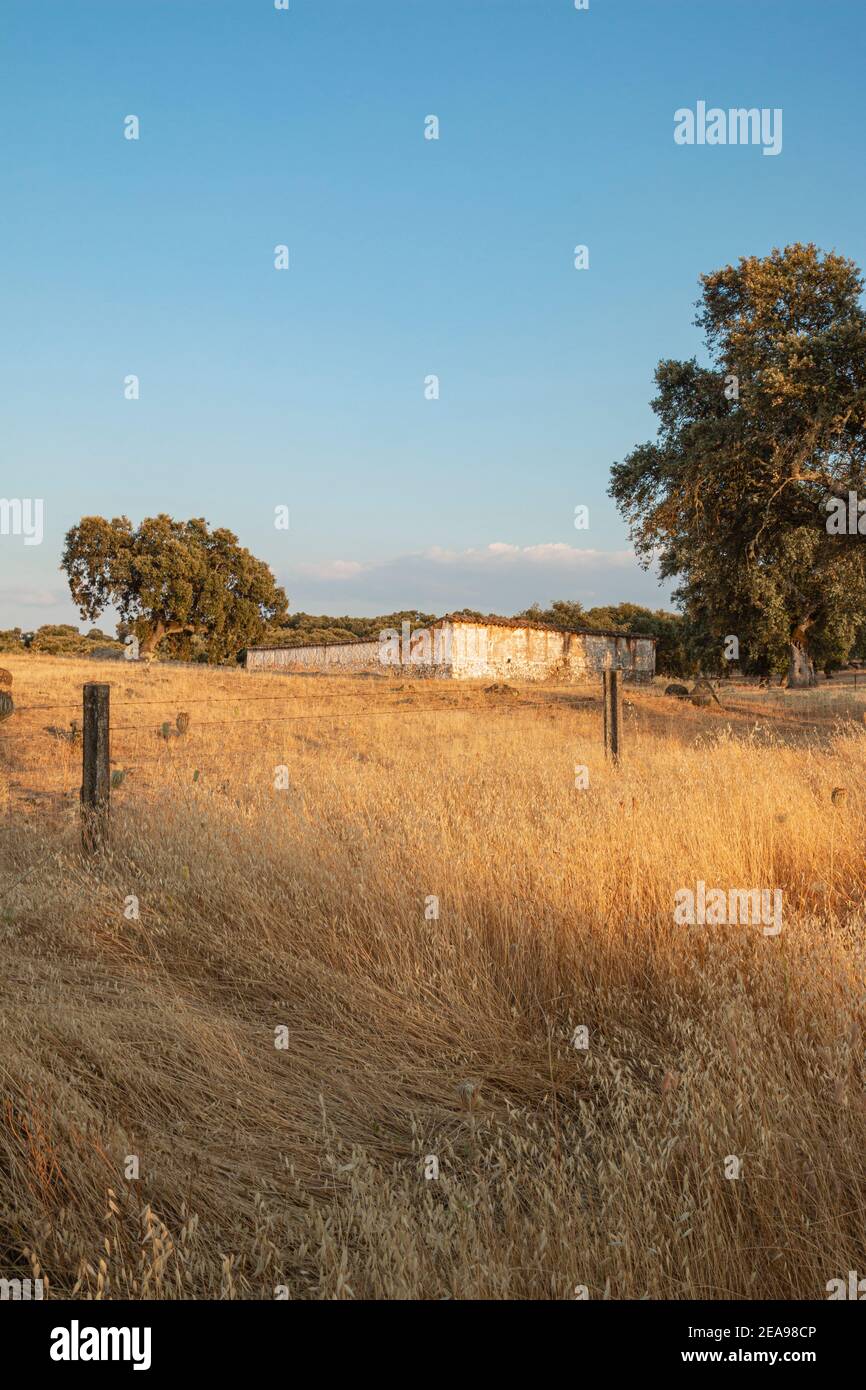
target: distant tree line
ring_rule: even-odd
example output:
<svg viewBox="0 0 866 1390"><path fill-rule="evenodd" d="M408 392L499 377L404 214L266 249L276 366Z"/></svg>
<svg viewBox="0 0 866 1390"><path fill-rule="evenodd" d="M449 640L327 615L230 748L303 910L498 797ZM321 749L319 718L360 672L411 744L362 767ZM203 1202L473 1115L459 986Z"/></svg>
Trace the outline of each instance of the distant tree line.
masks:
<svg viewBox="0 0 866 1390"><path fill-rule="evenodd" d="M28 650L44 654L73 656L90 654L97 646L122 648L122 642L98 628L93 628L83 634L75 625L61 624L48 624L32 631L17 627L0 631L0 652L13 652L17 650Z"/></svg>
<svg viewBox="0 0 866 1390"><path fill-rule="evenodd" d="M382 631L389 629L401 630L403 621L409 622L412 630L432 624L438 615L412 610L404 610L374 617L361 617L314 615L302 612L287 615L279 622L269 626L258 644L286 647L313 645L328 645L348 641L377 639Z"/></svg>
<svg viewBox="0 0 866 1390"><path fill-rule="evenodd" d="M684 619L680 615L662 610L654 610L628 602L584 609L578 601L556 600L546 610L536 604L514 616L548 623L567 630L603 630L644 635L656 638L656 670L663 674L686 676L697 670L695 660L689 650Z"/></svg>
<svg viewBox="0 0 866 1390"><path fill-rule="evenodd" d="M775 674L771 663L763 653L751 658L741 652L739 661L726 661L715 631L706 630L691 616L629 603L588 608L573 600L554 600L546 609L537 603L511 616L516 619L547 623L564 631L602 630L645 635L656 638L656 671L663 675L686 677L703 673L718 676L742 673L766 678ZM418 610L402 610L373 617L313 615L301 611L287 616L283 624L266 628L260 640L261 645L286 646L323 645L356 640L376 640L385 629L401 630L404 621L413 629L428 627L440 616ZM32 632L18 627L0 631L0 652L27 650L48 655L87 656L97 648L122 647L130 625L120 621L113 637L96 626L85 633L70 624L44 625ZM188 635L178 649L169 639L160 645L161 658L210 662L207 644L196 635ZM827 658L823 667L828 676L845 665L850 658L866 660L866 618L851 649ZM497 616L464 607L458 616L478 621ZM222 659L228 663L237 659L237 652Z"/></svg>

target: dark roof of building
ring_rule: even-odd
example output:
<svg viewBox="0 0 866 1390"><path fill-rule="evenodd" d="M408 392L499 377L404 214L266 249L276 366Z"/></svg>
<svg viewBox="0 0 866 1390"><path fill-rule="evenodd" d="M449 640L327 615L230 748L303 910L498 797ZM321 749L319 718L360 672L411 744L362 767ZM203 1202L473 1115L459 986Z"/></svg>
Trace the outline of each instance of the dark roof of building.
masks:
<svg viewBox="0 0 866 1390"><path fill-rule="evenodd" d="M309 649L315 647L335 647L364 644L378 645L379 637L344 638L334 642L304 642L273 644L258 646L247 646L243 651L272 651Z"/></svg>
<svg viewBox="0 0 866 1390"><path fill-rule="evenodd" d="M433 622L429 627L438 627L447 622L478 626L498 626L519 629L534 629L574 635L647 640L655 643L658 639L648 634L590 628L569 628L541 621L528 619L506 618L494 615L487 615L479 618L457 613L444 615ZM309 642L246 647L246 651L274 651L326 646L344 646L378 642L379 637L357 637L329 643ZM413 631L423 631L422 627Z"/></svg>
<svg viewBox="0 0 866 1390"><path fill-rule="evenodd" d="M614 630L607 630L587 627L583 628L571 628L538 620L521 618L506 618L495 615L486 615L480 618L475 618L455 612L436 620L435 626L443 622L464 623L471 625L498 626L523 629L527 628L588 636L616 637L633 639L638 638L654 641L659 640L647 634Z"/></svg>

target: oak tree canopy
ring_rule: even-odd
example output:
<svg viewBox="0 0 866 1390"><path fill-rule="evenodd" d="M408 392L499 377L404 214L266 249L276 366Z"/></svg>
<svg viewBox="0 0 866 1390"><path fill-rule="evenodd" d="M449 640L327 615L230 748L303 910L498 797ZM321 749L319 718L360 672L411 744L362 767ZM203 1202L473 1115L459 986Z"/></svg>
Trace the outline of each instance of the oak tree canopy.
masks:
<svg viewBox="0 0 866 1390"><path fill-rule="evenodd" d="M163 641L197 635L209 660L222 660L261 638L266 626L286 614L287 599L268 566L240 545L236 536L224 527L211 530L203 517L179 522L162 513L134 526L128 518L85 517L67 533L61 567L67 574L73 601L78 605L82 619L93 621L110 605L117 607L124 626L138 637L142 656L151 655Z"/></svg>
<svg viewBox="0 0 866 1390"><path fill-rule="evenodd" d="M827 528L829 499L866 498L866 318L861 303L863 277L852 260L799 243L703 276L696 325L703 329L709 362L661 360L655 372L658 439L641 445L612 467L610 493L628 521L639 558L646 566L657 559L662 577L680 579L675 596L690 618L719 641L734 633L753 659L763 658L778 669L787 661L789 684L813 684L815 665L843 661L851 651L866 610L866 543L861 535Z"/></svg>

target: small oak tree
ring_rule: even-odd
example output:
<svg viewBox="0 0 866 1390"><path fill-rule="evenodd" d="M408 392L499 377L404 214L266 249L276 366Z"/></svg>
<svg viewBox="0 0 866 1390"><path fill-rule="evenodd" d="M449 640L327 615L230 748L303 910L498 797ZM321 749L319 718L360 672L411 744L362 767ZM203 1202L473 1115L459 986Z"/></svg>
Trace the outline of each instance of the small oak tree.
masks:
<svg viewBox="0 0 866 1390"><path fill-rule="evenodd" d="M82 619L96 620L108 605L116 606L125 629L138 637L142 656L151 656L162 641L178 634L198 634L211 661L222 660L259 638L269 624L286 614L287 600L268 566L240 545L232 531L222 528L211 529L202 517L179 522L162 513L135 526L126 518L85 517L67 533L61 567L67 574L73 601L78 605Z"/></svg>

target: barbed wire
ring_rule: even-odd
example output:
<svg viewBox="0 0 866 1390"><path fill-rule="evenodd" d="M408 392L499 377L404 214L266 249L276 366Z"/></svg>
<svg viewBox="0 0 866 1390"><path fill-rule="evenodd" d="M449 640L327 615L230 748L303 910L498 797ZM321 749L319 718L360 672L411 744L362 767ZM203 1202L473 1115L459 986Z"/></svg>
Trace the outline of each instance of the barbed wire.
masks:
<svg viewBox="0 0 866 1390"><path fill-rule="evenodd" d="M276 724L288 724L327 721L333 722L393 716L400 717L423 714L486 714L506 712L511 713L529 709L550 708L546 702L521 702L512 705L488 706L416 706L411 709L386 706L376 710L341 712L336 710L322 711L311 714L269 717L262 719L247 719L233 718L213 720L197 720L194 726L195 730L207 727L243 727ZM117 724L110 720L110 733L123 732L135 732L159 735L160 724L172 722L167 719L156 726L139 723L133 724ZM20 730L14 735L0 734L0 742L11 742L15 738L34 732L29 730Z"/></svg>
<svg viewBox="0 0 866 1390"><path fill-rule="evenodd" d="M190 696L181 697L184 704L246 704L264 701L270 702L304 699L304 694L296 694L267 696L227 695L218 698L212 695L198 697ZM52 704L16 706L15 713L34 712L42 712L70 708L81 709L83 703L79 700ZM158 698L145 700L112 700L112 706L133 709L146 706L171 704L178 697L167 696ZM331 698L344 702L348 699L362 700L367 692L361 691L341 692Z"/></svg>
<svg viewBox="0 0 866 1390"><path fill-rule="evenodd" d="M235 769L239 766L248 771L249 775L262 779L262 770L254 766L254 762L265 761L274 766L292 766L285 763L285 749L248 748L227 754L215 753L197 757L192 750L184 750L185 762L173 757L138 757L132 754L128 765L111 766L110 773L123 773L123 781L112 782L111 789L112 798L129 790L125 779L130 778L130 785L134 785L137 773L151 769L195 782L199 773L212 777L218 777L223 769ZM80 783L72 787L66 785L28 788L11 784L9 790L13 796L28 795L54 797L79 797ZM23 772L45 772L44 763L20 763L6 772L13 778ZM353 761L376 761L369 753L345 748L346 755ZM123 763L123 755L112 754L111 764Z"/></svg>
<svg viewBox="0 0 866 1390"><path fill-rule="evenodd" d="M403 702L392 702L375 709L345 709L345 695L334 696L334 707L305 714L280 714L257 719L234 718L199 719L181 736L187 744L183 751L193 759L196 755L189 743L200 729L286 726L302 724L329 724L340 733L360 721L385 718L401 719L405 716L474 715L515 715L522 711L545 710L561 715L576 711L575 705L552 699L456 704L415 704L408 708ZM755 701L727 697L719 712L760 718L769 715L800 724L820 722L827 724L851 714L848 710L798 708L773 691L759 693ZM300 695L245 696L239 701L230 696L215 700L211 697L194 697L184 700L185 704L221 705L257 702L280 702L304 698ZM144 723L110 723L110 735L129 733L147 737L167 738L161 729L173 722L167 719L155 726ZM167 698L138 702L117 702L114 707L126 710L169 704ZM81 730L73 742L64 730L48 730L77 755L81 747ZM22 714L77 707L71 702L67 705L39 705L18 707L13 713ZM24 736L32 736L33 730L11 730L0 734L0 744L12 744ZM147 759L152 765L170 766L171 754L167 745L167 756ZM35 770L43 766L37 763L20 763L6 771ZM236 755L245 758L257 755L261 750L249 747ZM846 697L851 693L843 687L835 691L814 693ZM126 755L112 746L114 757L136 756L135 750ZM599 703L595 697L581 699L577 704ZM227 762L229 754L213 755L216 760ZM363 699L363 692L352 692L352 699ZM198 762L212 755L202 754Z"/></svg>
<svg viewBox="0 0 866 1390"><path fill-rule="evenodd" d="M236 705L246 705L259 702L284 702L288 700L301 700L303 695L287 696L255 696L238 699L230 696L216 701L211 697L181 697L183 704ZM136 701L112 701L111 709L134 710L146 706L174 707L178 700L166 697L160 699ZM61 709L82 709L81 702L71 702L55 705L32 705L16 706L13 713L20 714L51 711ZM359 701L365 698L364 692L349 692L332 697L334 706L344 706L349 699ZM445 709L486 710L490 707L470 702L458 706L447 704L443 699L440 706ZM539 701L519 701L523 708L554 705L555 699ZM399 702L395 701L381 708L387 710L395 707ZM439 708L437 704L422 707L429 709Z"/></svg>
<svg viewBox="0 0 866 1390"><path fill-rule="evenodd" d="M39 712L71 708L81 708L81 701L69 701L61 704L26 706L15 705L14 713Z"/></svg>
<svg viewBox="0 0 866 1390"><path fill-rule="evenodd" d="M479 711L454 706L440 709L433 707L417 707L413 709L393 710L389 708L341 715L329 712L316 714L266 718L254 720L244 719L209 720L198 720L195 725L196 729L207 727L224 726L241 727L254 725L281 724L327 720L333 721L351 719L385 717L396 713L399 717L418 714L459 714L478 713ZM112 729L118 731L141 730L141 725L111 725ZM537 705L521 704L520 709L539 708ZM491 710L487 709L482 712L490 715Z"/></svg>
<svg viewBox="0 0 866 1390"><path fill-rule="evenodd" d="M174 753L182 753L191 758L197 757L192 745L197 730L210 727L267 727L329 722L335 733L345 732L345 725L340 716L323 714L255 720L212 720L200 721L183 735L171 728L167 738L158 726L140 725L113 725L109 728L112 739L112 758L139 755L139 747L124 751L115 747L112 736L122 733L138 734L140 738L165 740L165 756L150 760L168 766ZM783 706L759 709L748 706L727 704L718 711L720 717L727 713L749 716L756 720L768 715L777 716L784 722L815 726L816 722L830 728L835 721L846 721L858 725L861 721L853 715L829 711L817 721L814 712L787 709ZM455 708L442 710L424 709L399 711L399 715L437 715L445 713L463 714L474 712ZM58 747L53 751L60 753L67 750L71 756L80 756L81 738L74 741L58 739L58 744L66 744L66 749ZM14 735L0 735L0 744L12 745L32 732L22 730ZM43 763L16 763L4 769L9 772L45 767ZM386 718L392 711L365 711L364 718ZM508 714L516 714L521 709L548 708L542 705L523 705L507 709ZM239 751L238 757L256 756L261 751L253 746ZM211 756L218 760L225 760L231 755L224 753L211 755L202 753L199 759ZM175 737L184 740L185 748L173 747L171 741ZM507 712L499 710L500 717Z"/></svg>
<svg viewBox="0 0 866 1390"><path fill-rule="evenodd" d="M50 861L46 860L44 861L40 860L11 883L0 886L0 899L11 891L11 890L18 886L39 869L48 867Z"/></svg>
<svg viewBox="0 0 866 1390"><path fill-rule="evenodd" d="M142 756L142 751L138 746L130 749L117 748L112 739L111 754L111 763L131 759L140 765L147 764L168 768L183 759L192 765L212 761L219 764L234 761L246 761L251 758L275 756L275 750L269 750L260 744L218 753L199 752L188 741L188 735L176 735L175 738L184 741L178 744L166 739L165 746L157 756ZM12 776L22 771L46 771L44 761L24 762L17 760L12 764L0 770ZM338 751L342 748L354 758L372 756L363 750L355 750L347 744L331 744L329 751ZM147 733L154 739L163 739L158 730L141 730L134 726L128 726L127 731ZM64 750L77 760L81 755L81 744L77 743ZM259 724L288 723L293 721L245 721L254 725ZM0 742L14 742L11 738ZM315 747L325 747L316 742Z"/></svg>
<svg viewBox="0 0 866 1390"><path fill-rule="evenodd" d="M551 711L561 715L576 711L571 706L555 706L547 702L522 702L495 706L419 706L409 709L389 706L376 710L350 711L324 711L301 715L277 715L259 719L230 718L197 720L181 737L186 738L205 728L235 728L277 726L317 723L328 723L341 730L361 720L384 718L403 718L408 716L471 715L500 716L541 709ZM758 718L772 715L790 721L808 724L818 721L828 724L846 717L855 722L860 722L851 711L827 709L821 711L797 708L780 701L759 705L728 701L719 707L720 715L726 712ZM110 724L110 734L132 733L147 737L164 737L162 726L174 723L168 719L155 725L142 723ZM32 736L33 730L20 729L0 736L0 744L11 744L26 736ZM57 742L80 748L80 731L74 743L66 736L67 730L57 730Z"/></svg>

